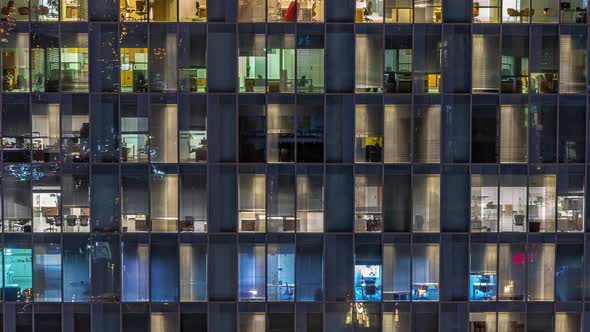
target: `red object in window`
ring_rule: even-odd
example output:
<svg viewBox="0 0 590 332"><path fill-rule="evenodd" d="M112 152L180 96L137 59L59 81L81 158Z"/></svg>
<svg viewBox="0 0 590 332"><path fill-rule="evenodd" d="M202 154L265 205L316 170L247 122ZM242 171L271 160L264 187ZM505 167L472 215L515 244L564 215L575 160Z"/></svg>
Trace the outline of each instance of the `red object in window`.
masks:
<svg viewBox="0 0 590 332"><path fill-rule="evenodd" d="M526 257L525 253L518 253L512 257L513 261L516 264L524 264L526 261Z"/></svg>
<svg viewBox="0 0 590 332"><path fill-rule="evenodd" d="M297 17L297 6L295 1L291 1L287 9L284 14L284 21L289 22L295 22Z"/></svg>

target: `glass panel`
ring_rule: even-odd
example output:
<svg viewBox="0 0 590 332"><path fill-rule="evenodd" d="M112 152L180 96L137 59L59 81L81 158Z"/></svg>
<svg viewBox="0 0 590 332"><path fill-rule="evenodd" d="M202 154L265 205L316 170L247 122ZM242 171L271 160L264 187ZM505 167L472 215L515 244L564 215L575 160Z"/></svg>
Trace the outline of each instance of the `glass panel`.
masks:
<svg viewBox="0 0 590 332"><path fill-rule="evenodd" d="M238 0L238 22L265 22L265 0Z"/></svg>
<svg viewBox="0 0 590 332"><path fill-rule="evenodd" d="M266 58L265 54L266 44L266 36L263 34L247 33L239 33L239 55L238 59L239 65L239 92L253 92L264 93L266 90ZM258 2L259 0L250 0Z"/></svg>
<svg viewBox="0 0 590 332"><path fill-rule="evenodd" d="M148 2L144 0L124 0L120 2L120 13L121 21L147 21L149 12L148 9Z"/></svg>
<svg viewBox="0 0 590 332"><path fill-rule="evenodd" d="M581 314L575 313L557 312L555 315L555 331L557 332L578 331L582 330Z"/></svg>
<svg viewBox="0 0 590 332"><path fill-rule="evenodd" d="M292 168L279 168L281 169L272 168L268 170L268 192L267 197L268 201L267 222L267 232L294 232L296 227L295 222L295 177Z"/></svg>
<svg viewBox="0 0 590 332"><path fill-rule="evenodd" d="M502 36L501 81L501 93L528 93L529 55L529 46L528 29L523 30L521 29L509 29L509 26L504 32Z"/></svg>
<svg viewBox="0 0 590 332"><path fill-rule="evenodd" d="M318 237L297 236L297 240L296 265L295 263L297 289L296 296L298 301L322 301L323 297L323 237Z"/></svg>
<svg viewBox="0 0 590 332"><path fill-rule="evenodd" d="M1 57L0 61L2 65L2 92L29 92L29 57L30 53L29 40L29 34L24 32L17 32L12 34L5 34L4 38L5 38L0 49L1 53Z"/></svg>
<svg viewBox="0 0 590 332"><path fill-rule="evenodd" d="M414 23L442 23L442 0L415 0L414 3L414 12L415 16Z"/></svg>
<svg viewBox="0 0 590 332"><path fill-rule="evenodd" d="M61 21L88 21L88 0L61 0Z"/></svg>
<svg viewBox="0 0 590 332"><path fill-rule="evenodd" d="M264 106L262 105L240 105L238 110L239 118L238 130L239 148L239 162L265 162L266 158L266 140L265 138L267 121L266 120Z"/></svg>
<svg viewBox="0 0 590 332"><path fill-rule="evenodd" d="M412 57L413 53L412 44L412 37L409 32L385 36L385 51L384 55L385 59L385 77L384 88L387 93L412 93Z"/></svg>
<svg viewBox="0 0 590 332"><path fill-rule="evenodd" d="M385 0L385 23L412 23L413 17L413 9L411 0Z"/></svg>
<svg viewBox="0 0 590 332"><path fill-rule="evenodd" d="M179 25L178 49L179 55L178 63L180 91L187 92L197 92L201 93L206 92L207 84L207 33L203 26L187 25ZM191 15L195 15L191 20L206 20L206 11L205 4L200 5L199 1L187 0L181 0L181 6L183 6L183 1L189 7ZM181 20L184 13L180 12ZM197 14L205 16L196 16L195 10ZM181 7L179 11L185 9Z"/></svg>
<svg viewBox="0 0 590 332"><path fill-rule="evenodd" d="M177 0L155 0L149 2L149 17L150 21L163 22L177 22ZM136 0L136 6L138 1ZM129 0L127 1L133 1Z"/></svg>
<svg viewBox="0 0 590 332"><path fill-rule="evenodd" d="M355 290L355 301L381 301L382 281L382 268L381 245L375 244L368 244L362 243L356 245L355 260L355 278L354 282Z"/></svg>
<svg viewBox="0 0 590 332"><path fill-rule="evenodd" d="M122 244L122 302L132 302L149 301L149 245L146 238L124 237Z"/></svg>
<svg viewBox="0 0 590 332"><path fill-rule="evenodd" d="M503 301L524 301L524 296L525 269L527 262L527 255L522 244L499 244L498 275L498 300Z"/></svg>
<svg viewBox="0 0 590 332"><path fill-rule="evenodd" d="M414 74L413 76L415 93L441 93L442 54L443 50L442 45L442 35L440 26L434 25L424 26L419 26L414 28L413 61L413 66ZM424 11L431 11L435 8L440 8L440 1L437 7L433 7L432 0L420 0L415 2L416 19L418 19L418 6L423 6Z"/></svg>
<svg viewBox="0 0 590 332"><path fill-rule="evenodd" d="M194 96L182 96L181 98L179 127L179 147L180 161L184 163L191 162L202 162L207 161L207 108L206 99Z"/></svg>
<svg viewBox="0 0 590 332"><path fill-rule="evenodd" d="M534 15L534 13L530 7L529 0L503 0L502 3L502 19L503 23L528 23L530 17Z"/></svg>
<svg viewBox="0 0 590 332"><path fill-rule="evenodd" d="M59 238L43 238L37 237L33 248L34 254L34 265L33 269L35 277L34 280L34 300L37 302L61 302L62 284L61 280L62 268L61 252L60 247Z"/></svg>
<svg viewBox="0 0 590 332"><path fill-rule="evenodd" d="M269 243L267 246L267 285L268 301L293 301L295 296L295 257L294 253L295 249L293 244L287 243Z"/></svg>
<svg viewBox="0 0 590 332"><path fill-rule="evenodd" d="M134 166L130 167L123 167L121 170L121 197L122 195L121 210L122 232L146 232L150 229L148 216L149 212L149 192L148 171L147 167L141 166Z"/></svg>
<svg viewBox="0 0 590 332"><path fill-rule="evenodd" d="M239 232L265 232L266 206L266 184L265 175L261 174L240 174L238 177L238 186L239 216Z"/></svg>
<svg viewBox="0 0 590 332"><path fill-rule="evenodd" d="M381 32L376 33L356 34L356 44L355 48L356 52L356 67L355 76L356 92L382 92L383 74L383 36ZM374 2L370 0L367 0L369 5ZM357 6L361 0L357 0ZM366 7L364 10L368 10Z"/></svg>
<svg viewBox="0 0 590 332"><path fill-rule="evenodd" d="M382 207L382 179L381 174L357 174L355 177L355 232L379 232L383 231Z"/></svg>
<svg viewBox="0 0 590 332"><path fill-rule="evenodd" d="M500 163L523 163L527 162L528 144L528 107L515 105L501 105L500 124Z"/></svg>
<svg viewBox="0 0 590 332"><path fill-rule="evenodd" d="M505 232L522 232L526 231L526 227L525 222L527 218L527 211L526 213L527 203L526 197L527 191L526 182L527 180L526 175L518 174L502 174L500 177L500 231Z"/></svg>
<svg viewBox="0 0 590 332"><path fill-rule="evenodd" d="M562 23L576 23L581 24L587 22L587 2L583 0L574 0L566 2L564 1L559 3L561 20Z"/></svg>
<svg viewBox="0 0 590 332"><path fill-rule="evenodd" d="M561 168L558 176L557 193L557 232L578 232L583 231L584 207L584 191L585 191L583 170L570 170Z"/></svg>
<svg viewBox="0 0 590 332"><path fill-rule="evenodd" d="M291 162L295 161L295 109L294 105L269 104L267 108L267 158L268 162Z"/></svg>
<svg viewBox="0 0 590 332"><path fill-rule="evenodd" d="M560 72L559 89L559 93L584 93L586 81L586 72L587 68L586 61L587 34L585 29L581 31L575 31L570 34L561 34L559 41L559 74Z"/></svg>
<svg viewBox="0 0 590 332"><path fill-rule="evenodd" d="M417 301L438 301L439 297L439 244L413 244L412 269L412 300Z"/></svg>
<svg viewBox="0 0 590 332"><path fill-rule="evenodd" d="M22 164L14 164L10 165L4 165L2 180L3 214L3 228L5 232L32 232L32 227L31 222L32 204L31 181L30 177L31 173L31 169L30 165Z"/></svg>
<svg viewBox="0 0 590 332"><path fill-rule="evenodd" d="M150 105L149 124L149 149L150 161L156 163L177 163L178 143L177 105L170 103L163 103L161 104L154 104Z"/></svg>
<svg viewBox="0 0 590 332"><path fill-rule="evenodd" d="M267 41L268 78L267 83L268 93L277 93L294 92L296 83L295 76L295 34L269 34ZM294 12L295 9L295 3L291 0L292 6ZM286 16L291 9L287 9ZM276 3L282 2L280 0ZM269 1L271 4L273 1Z"/></svg>
<svg viewBox="0 0 590 332"><path fill-rule="evenodd" d="M3 253L4 253L4 301L10 301L29 302L33 300L32 279L32 251L28 244L6 243Z"/></svg>
<svg viewBox="0 0 590 332"><path fill-rule="evenodd" d="M180 202L180 232L207 232L207 176L205 168L197 168L181 167L180 182L180 193L181 197Z"/></svg>
<svg viewBox="0 0 590 332"><path fill-rule="evenodd" d="M32 10L30 13L31 21L57 21L59 17L59 2L54 1L50 0L30 0L29 3Z"/></svg>
<svg viewBox="0 0 590 332"><path fill-rule="evenodd" d="M297 232L323 232L324 226L324 197L323 199L324 191L323 174L298 174L296 179L297 185L296 191L297 195L296 208L297 206Z"/></svg>
<svg viewBox="0 0 590 332"><path fill-rule="evenodd" d="M179 247L177 235L163 234L151 235L151 263L150 270L151 286L150 293L152 302L177 302L179 291ZM162 332L171 330L164 329Z"/></svg>
<svg viewBox="0 0 590 332"><path fill-rule="evenodd" d="M356 0L356 8L355 21L358 23L383 23L383 19L384 5L383 0Z"/></svg>
<svg viewBox="0 0 590 332"><path fill-rule="evenodd" d="M180 0L179 1L179 6L178 10L179 14L179 21L184 22L207 22L207 10L206 1Z"/></svg>
<svg viewBox="0 0 590 332"><path fill-rule="evenodd" d="M175 25L150 25L149 32L149 37L150 55L148 56L149 68L149 76L150 92L177 92L177 72L178 49L177 40L177 30ZM174 15L173 21L176 21L176 0L156 0L153 4L154 19L157 20L165 21L170 19L170 15ZM173 14L167 13L162 17L158 17L158 10L165 10L167 9L158 8L159 6L166 7L174 2Z"/></svg>
<svg viewBox="0 0 590 332"><path fill-rule="evenodd" d="M414 152L413 150L414 162L427 163L440 163L440 144L441 122L441 105L430 105L426 106L416 105L414 112L414 121L413 142Z"/></svg>
<svg viewBox="0 0 590 332"><path fill-rule="evenodd" d="M177 232L178 226L178 176L176 167L172 166L164 167L160 167L152 166L150 177L150 210L151 230L155 232Z"/></svg>
<svg viewBox="0 0 590 332"><path fill-rule="evenodd" d="M260 313L239 313L240 320L239 325L239 332L252 332L265 331L266 322L265 318L266 318L264 311Z"/></svg>
<svg viewBox="0 0 590 332"><path fill-rule="evenodd" d="M63 238L63 285L64 283L63 294L64 302L89 302L91 297L90 290L90 256L91 250L89 237L85 236L80 237L75 235L71 235Z"/></svg>
<svg viewBox="0 0 590 332"><path fill-rule="evenodd" d="M440 232L440 175L415 175L413 183L413 196L412 194L414 216L413 221L413 232Z"/></svg>
<svg viewBox="0 0 590 332"><path fill-rule="evenodd" d="M60 183L60 170L58 165L44 164L46 165L37 165L33 166L33 174L39 174L33 177L33 220L34 232L60 232L63 223L60 211L61 204ZM45 176L40 176L41 173Z"/></svg>
<svg viewBox="0 0 590 332"><path fill-rule="evenodd" d="M481 0L473 2L473 23L500 23L500 15L501 9L499 0Z"/></svg>
<svg viewBox="0 0 590 332"><path fill-rule="evenodd" d="M26 163L31 161L31 114L30 105L27 97L23 95L5 95L2 102L2 162ZM22 165L18 167L29 167L26 165Z"/></svg>
<svg viewBox="0 0 590 332"><path fill-rule="evenodd" d="M304 93L322 93L324 90L324 44L323 29L311 29L308 31L302 27L298 27L296 56L297 88L297 92ZM321 6L324 0L299 0L298 3L314 1L312 6Z"/></svg>
<svg viewBox="0 0 590 332"><path fill-rule="evenodd" d="M559 23L559 2L561 1L555 0L546 1L540 0L531 0L531 14L533 23Z"/></svg>
<svg viewBox="0 0 590 332"><path fill-rule="evenodd" d="M88 92L89 86L89 71L88 48L88 33L67 33L61 32L61 54L60 58L61 68L61 79L62 91L77 92Z"/></svg>
<svg viewBox="0 0 590 332"><path fill-rule="evenodd" d="M264 301L266 297L265 286L265 244L240 244L239 247L238 257L239 261L239 301Z"/></svg>
<svg viewBox="0 0 590 332"><path fill-rule="evenodd" d="M58 92L60 79L60 64L59 36L56 27L39 27L38 31L32 30L31 39L31 69L32 91L37 92Z"/></svg>
<svg viewBox="0 0 590 332"><path fill-rule="evenodd" d="M92 277L92 297L93 301L102 302L113 302L120 298L121 284L121 259L122 255L120 246L122 246L118 235L97 235L93 235L92 252L92 261L91 265Z"/></svg>
<svg viewBox="0 0 590 332"><path fill-rule="evenodd" d="M207 301L207 247L205 244L191 243L181 243L179 248L180 266L180 301L184 302L203 301Z"/></svg>
<svg viewBox="0 0 590 332"><path fill-rule="evenodd" d="M497 321L495 312L471 312L469 315L469 332L490 331L496 331ZM498 330L500 331L507 332L511 330Z"/></svg>
<svg viewBox="0 0 590 332"><path fill-rule="evenodd" d="M498 175L479 175L473 174L471 180L471 232L497 232L498 214Z"/></svg>
<svg viewBox="0 0 590 332"><path fill-rule="evenodd" d="M379 105L365 105L357 104L355 114L355 162L382 162L383 135L383 106Z"/></svg>
<svg viewBox="0 0 590 332"><path fill-rule="evenodd" d="M499 92L500 82L500 75L498 74L500 70L500 61L501 57L500 52L500 34L473 34L472 77L472 93L495 93Z"/></svg>
<svg viewBox="0 0 590 332"><path fill-rule="evenodd" d="M299 22L324 22L324 0L296 0L299 11L298 18Z"/></svg>
<svg viewBox="0 0 590 332"><path fill-rule="evenodd" d="M529 194L528 212L529 232L555 232L556 203L556 196L557 192L556 185L556 175L546 174L548 175L529 175Z"/></svg>
<svg viewBox="0 0 590 332"><path fill-rule="evenodd" d="M121 161L131 163L148 163L148 112L149 108L146 98L131 96L123 96L120 98L121 118ZM166 116L168 112L166 106L158 107L154 106L154 115Z"/></svg>
<svg viewBox="0 0 590 332"><path fill-rule="evenodd" d="M534 243L530 243L527 249L528 266L527 277L527 297L528 301L554 301L554 287L555 265L555 244L543 243L544 244Z"/></svg>
<svg viewBox="0 0 590 332"><path fill-rule="evenodd" d="M471 246L469 292L469 299L472 301L495 301L497 293L497 244L487 244L473 243Z"/></svg>
<svg viewBox="0 0 590 332"><path fill-rule="evenodd" d="M75 166L64 166L62 169L61 182L62 193L61 198L62 218L61 222L64 232L90 232L89 220L90 212L90 179L89 168L84 165L77 165ZM70 218L67 224L68 219L63 220L63 216L76 216L76 219ZM59 219L55 219L56 225L61 221Z"/></svg>
<svg viewBox="0 0 590 332"><path fill-rule="evenodd" d="M61 145L63 156L63 163L69 163L88 162L90 158L90 147L89 136L90 132L89 105L87 95L61 95L61 134L62 138Z"/></svg>
<svg viewBox="0 0 590 332"><path fill-rule="evenodd" d="M397 163L410 162L411 148L411 143L410 139L411 135L412 117L410 105L385 105L384 122L384 162L389 163Z"/></svg>
<svg viewBox="0 0 590 332"><path fill-rule="evenodd" d="M324 158L324 109L323 100L313 99L308 103L302 100L297 106L296 113L297 126L296 124L296 156L297 162L304 163L318 163L323 162Z"/></svg>
<svg viewBox="0 0 590 332"><path fill-rule="evenodd" d="M547 26L533 26L531 30L531 42L530 46L531 56L531 75L531 92L536 93L556 93L558 85L558 70L560 61L559 56L559 39L557 27ZM568 5L571 2L561 2Z"/></svg>
<svg viewBox="0 0 590 332"><path fill-rule="evenodd" d="M152 312L150 322L150 332L156 332L177 331L178 329L177 312Z"/></svg>
<svg viewBox="0 0 590 332"><path fill-rule="evenodd" d="M410 244L395 244L384 244L383 253L383 301L410 301Z"/></svg>
<svg viewBox="0 0 590 332"><path fill-rule="evenodd" d="M148 39L146 27L138 24L121 24L120 31L120 76L121 92L148 92ZM146 0L128 0L124 2L142 2L145 7ZM135 11L130 13L130 15L139 13ZM121 4L125 3L121 0Z"/></svg>

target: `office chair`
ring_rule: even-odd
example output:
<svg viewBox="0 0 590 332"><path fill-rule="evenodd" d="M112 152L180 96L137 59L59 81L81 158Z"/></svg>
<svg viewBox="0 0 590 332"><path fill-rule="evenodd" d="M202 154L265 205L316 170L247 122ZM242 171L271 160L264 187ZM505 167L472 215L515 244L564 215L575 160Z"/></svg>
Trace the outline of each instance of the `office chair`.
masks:
<svg viewBox="0 0 590 332"><path fill-rule="evenodd" d="M368 1L367 5L363 10L364 21L367 22L372 22L374 21L367 16L369 16L373 14L372 9L372 1Z"/></svg>
<svg viewBox="0 0 590 332"><path fill-rule="evenodd" d="M125 13L125 17L128 18L131 14L132 13L136 11L130 7L128 0L125 0L125 7L124 9Z"/></svg>

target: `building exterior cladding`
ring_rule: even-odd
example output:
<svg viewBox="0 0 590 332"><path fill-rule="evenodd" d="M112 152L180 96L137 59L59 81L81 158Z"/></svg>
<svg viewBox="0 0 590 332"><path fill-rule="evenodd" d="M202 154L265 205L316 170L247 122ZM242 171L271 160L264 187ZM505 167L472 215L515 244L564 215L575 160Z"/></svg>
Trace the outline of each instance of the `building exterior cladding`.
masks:
<svg viewBox="0 0 590 332"><path fill-rule="evenodd" d="M186 0L0 0L0 107L1 281L0 330L11 332L56 331L71 332L298 331L500 331L590 331L590 246L590 215L585 207L588 178L588 29L586 0Z"/></svg>

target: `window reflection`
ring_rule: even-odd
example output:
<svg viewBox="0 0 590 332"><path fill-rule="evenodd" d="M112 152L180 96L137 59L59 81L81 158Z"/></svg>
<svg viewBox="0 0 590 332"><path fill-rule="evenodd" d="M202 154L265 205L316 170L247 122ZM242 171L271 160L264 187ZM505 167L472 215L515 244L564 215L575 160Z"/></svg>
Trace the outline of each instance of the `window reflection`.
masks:
<svg viewBox="0 0 590 332"><path fill-rule="evenodd" d="M473 2L473 11L472 9L474 23L500 23L500 13L501 9L500 4L500 0L481 0Z"/></svg>
<svg viewBox="0 0 590 332"><path fill-rule="evenodd" d="M383 19L384 5L383 0L356 0L355 22L360 23L382 23Z"/></svg>
<svg viewBox="0 0 590 332"><path fill-rule="evenodd" d="M264 232L266 223L266 182L264 174L240 174L238 177L238 191L239 213L239 228L240 232Z"/></svg>
<svg viewBox="0 0 590 332"><path fill-rule="evenodd" d="M500 175L500 231L507 232L522 232L526 231L527 209L527 201L526 199L527 187L526 183L527 179L526 175L517 173L506 173Z"/></svg>
<svg viewBox="0 0 590 332"><path fill-rule="evenodd" d="M414 16L415 14L414 23L442 23L442 0L414 0Z"/></svg>
<svg viewBox="0 0 590 332"><path fill-rule="evenodd" d="M296 63L296 67L297 77L296 82L297 92L302 93L321 93L324 89L324 45L323 30L316 26L302 26L297 28L298 32L297 36ZM314 3L319 3L319 1L314 1Z"/></svg>
<svg viewBox="0 0 590 332"><path fill-rule="evenodd" d="M355 162L382 162L383 138L383 106L379 105L367 105L357 104L355 112Z"/></svg>
<svg viewBox="0 0 590 332"><path fill-rule="evenodd" d="M58 165L52 164L46 164L42 165L37 165L33 166L33 174L44 174L40 177L33 176L33 183L32 197L33 204L33 232L61 232L63 223L63 218L61 214L61 205L60 170Z"/></svg>
<svg viewBox="0 0 590 332"><path fill-rule="evenodd" d="M264 93L266 90L266 58L265 54L266 42L266 36L263 34L247 33L239 33L239 55L238 59L239 71L239 92L255 92Z"/></svg>
<svg viewBox="0 0 590 332"><path fill-rule="evenodd" d="M503 0L502 3L502 23L528 23L530 19L535 13L530 7L529 0Z"/></svg>
<svg viewBox="0 0 590 332"><path fill-rule="evenodd" d="M87 0L61 0L61 21L86 21L88 18L88 5Z"/></svg>
<svg viewBox="0 0 590 332"><path fill-rule="evenodd" d="M61 38L61 54L60 58L61 66L61 79L62 91L77 92L88 92L89 72L88 49L88 33L64 33L62 29Z"/></svg>
<svg viewBox="0 0 590 332"><path fill-rule="evenodd" d="M60 145L59 141L60 133L60 108L57 100L40 100L32 103L32 132L33 162L54 162L60 160Z"/></svg>
<svg viewBox="0 0 590 332"><path fill-rule="evenodd" d="M29 77L29 54L30 50L29 45L29 34L27 33L16 32L16 33L8 35L8 38L4 39L0 45L2 69L2 92L25 92L29 91L29 86L30 82Z"/></svg>
<svg viewBox="0 0 590 332"><path fill-rule="evenodd" d="M184 22L207 22L207 1L197 0L198 1L190 0L179 0L179 6L178 10L179 14L179 21Z"/></svg>
<svg viewBox="0 0 590 332"><path fill-rule="evenodd" d="M190 166L181 166L180 171L180 224L179 228L181 232L207 232L207 179L206 168L199 167L197 168Z"/></svg>
<svg viewBox="0 0 590 332"><path fill-rule="evenodd" d="M239 262L239 282L238 286L239 292L239 301L264 301L266 297L265 276L265 270L266 266L265 259L265 245L261 244L241 243L239 246L238 258ZM255 332L259 330L251 330Z"/></svg>
<svg viewBox="0 0 590 332"><path fill-rule="evenodd" d="M61 95L61 133L62 141L61 143L64 163L71 163L88 162L90 158L90 144L89 139L90 129L88 95Z"/></svg>
<svg viewBox="0 0 590 332"><path fill-rule="evenodd" d="M32 29L31 44L31 89L35 92L59 92L59 77L60 65L59 60L60 56L59 45L59 37L56 27L51 26L47 27L43 26ZM72 55L72 58L77 58L77 55Z"/></svg>
<svg viewBox="0 0 590 332"><path fill-rule="evenodd" d="M383 81L382 77L383 69L383 35L381 31L369 31L365 33L356 34L356 43L355 47L356 53L356 58L355 62L356 66L355 76L356 92L381 92ZM371 0L367 0L371 4Z"/></svg>
<svg viewBox="0 0 590 332"><path fill-rule="evenodd" d="M584 201L585 179L583 170L576 167L571 168L560 168L558 175L557 181L557 232L578 232L583 231L584 223Z"/></svg>
<svg viewBox="0 0 590 332"><path fill-rule="evenodd" d="M238 22L265 22L265 0L238 0Z"/></svg>
<svg viewBox="0 0 590 332"><path fill-rule="evenodd" d="M296 228L295 215L295 177L292 167L288 166L279 166L277 167L269 167L268 172L268 189L267 198L268 202L267 211L267 232L295 232Z"/></svg>
<svg viewBox="0 0 590 332"><path fill-rule="evenodd" d="M569 1L560 1L559 5L561 22L570 24L575 23L579 24L586 23L587 19L587 1L581 0L571 0Z"/></svg>
<svg viewBox="0 0 590 332"><path fill-rule="evenodd" d="M280 34L276 33L268 35L267 46L268 75L267 84L268 93L283 93L294 92L295 88L295 34Z"/></svg>
<svg viewBox="0 0 590 332"><path fill-rule="evenodd" d="M383 301L410 301L410 263L411 265L410 245L405 243L383 244Z"/></svg>
<svg viewBox="0 0 590 332"><path fill-rule="evenodd" d="M148 92L148 49L147 32L145 27L135 24L121 24L120 41L120 76L121 92Z"/></svg>
<svg viewBox="0 0 590 332"><path fill-rule="evenodd" d="M412 57L413 53L412 38L410 31L406 31L401 29L392 34L385 35L385 55L384 87L386 93L412 93Z"/></svg>
<svg viewBox="0 0 590 332"><path fill-rule="evenodd" d="M177 167L172 165L164 165L160 166L150 166L150 215L152 231L157 232L176 232L178 228L178 180Z"/></svg>
<svg viewBox="0 0 590 332"><path fill-rule="evenodd" d="M472 232L497 232L498 210L498 176L494 174L473 174L471 180L471 228Z"/></svg>
<svg viewBox="0 0 590 332"><path fill-rule="evenodd" d="M206 92L207 84L207 60L206 56L207 34L203 26L187 25L179 25L178 49L179 55L178 62L179 90L185 92L192 92L199 93Z"/></svg>
<svg viewBox="0 0 590 332"><path fill-rule="evenodd" d="M413 19L413 5L411 0L385 0L385 23L412 23Z"/></svg>
<svg viewBox="0 0 590 332"><path fill-rule="evenodd" d="M438 301L439 297L439 244L413 244L412 263L412 300L417 301Z"/></svg>
<svg viewBox="0 0 590 332"><path fill-rule="evenodd" d="M121 21L147 21L149 12L148 7L148 0L121 0L120 3L120 13Z"/></svg>
<svg viewBox="0 0 590 332"><path fill-rule="evenodd" d="M4 300L7 301L29 302L33 300L32 267L32 252L30 244L22 243L6 243L3 251L4 265Z"/></svg>
<svg viewBox="0 0 590 332"><path fill-rule="evenodd" d="M135 96L124 97L122 96L120 100L121 116L121 158L123 162L148 162L148 104L146 98Z"/></svg>
<svg viewBox="0 0 590 332"><path fill-rule="evenodd" d="M26 21L29 19L29 15L30 11L28 1L26 0L2 0L0 3L1 6L0 11L0 18L4 21Z"/></svg>
<svg viewBox="0 0 590 332"><path fill-rule="evenodd" d="M363 174L365 170L357 168L357 173L355 176L355 232L379 232L383 231L382 202L382 178L380 172L376 170L366 170L367 174Z"/></svg>
<svg viewBox="0 0 590 332"><path fill-rule="evenodd" d="M295 264L294 245L289 243L268 243L267 248L267 287L268 301L293 301L295 296Z"/></svg>
<svg viewBox="0 0 590 332"><path fill-rule="evenodd" d="M296 179L297 183L297 199L296 203L297 211L297 232L323 232L324 226L324 193L323 174L323 170L318 169L317 171L311 170L306 174L298 174Z"/></svg>
<svg viewBox="0 0 590 332"><path fill-rule="evenodd" d="M470 292L469 297L471 301L495 301L497 292L497 244L492 244L475 243L471 245L470 268L469 291Z"/></svg>
<svg viewBox="0 0 590 332"><path fill-rule="evenodd" d="M381 301L382 283L382 268L381 245L377 244L360 242L362 243L357 243L355 253L355 276L354 280L355 292L355 301Z"/></svg>
<svg viewBox="0 0 590 332"><path fill-rule="evenodd" d="M413 232L440 232L440 175L436 174L421 174L419 175L414 175L412 196L413 202L413 210L414 214L413 219Z"/></svg>
<svg viewBox="0 0 590 332"><path fill-rule="evenodd" d="M528 213L529 217L528 221L529 225L529 232L555 232L556 201L556 176L553 174L538 174L529 176L529 187L528 191L529 198Z"/></svg>
<svg viewBox="0 0 590 332"><path fill-rule="evenodd" d="M524 298L525 271L527 262L527 252L525 252L525 247L521 244L512 244L505 243L499 244L498 275L498 300L503 301L522 301Z"/></svg>
<svg viewBox="0 0 590 332"><path fill-rule="evenodd" d="M57 21L59 17L59 2L50 0L29 0L30 8L30 16L32 21ZM86 0L82 0L83 3Z"/></svg>

